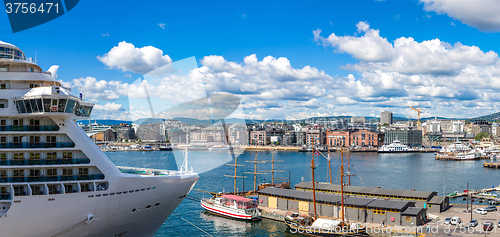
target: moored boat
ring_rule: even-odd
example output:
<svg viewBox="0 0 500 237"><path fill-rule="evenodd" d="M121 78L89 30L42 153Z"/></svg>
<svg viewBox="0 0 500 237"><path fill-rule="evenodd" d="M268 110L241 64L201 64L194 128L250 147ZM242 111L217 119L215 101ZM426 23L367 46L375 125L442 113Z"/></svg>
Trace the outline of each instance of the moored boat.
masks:
<svg viewBox="0 0 500 237"><path fill-rule="evenodd" d="M201 199L201 206L206 210L211 213L227 217L241 220L245 220L256 221L261 220L261 214L257 207L257 203L256 200L235 195L223 195L220 197L213 197L209 199Z"/></svg>
<svg viewBox="0 0 500 237"><path fill-rule="evenodd" d="M418 150L412 148L405 145L400 141L396 139L394 142L388 145L383 145L378 151L378 153L403 153L418 152Z"/></svg>

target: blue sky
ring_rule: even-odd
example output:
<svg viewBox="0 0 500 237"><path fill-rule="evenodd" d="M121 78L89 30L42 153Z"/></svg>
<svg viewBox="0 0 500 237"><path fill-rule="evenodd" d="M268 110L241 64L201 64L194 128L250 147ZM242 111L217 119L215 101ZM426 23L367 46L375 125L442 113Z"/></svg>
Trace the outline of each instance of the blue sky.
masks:
<svg viewBox="0 0 500 237"><path fill-rule="evenodd" d="M146 1L87 1L80 1L74 9L53 21L22 32L12 33L6 13L0 15L0 40L18 45L28 56L37 57L39 65L46 69L55 64L60 66L58 78L97 104L93 117L124 119L141 116L130 111L127 96L134 97L133 82L144 73L173 62L194 56L200 68L187 72L184 76L156 82L157 91L152 89L151 96L180 103L203 96L203 87L194 86L199 92L180 95L175 92L194 89L188 87L194 83L202 83L207 91L233 93L241 98L242 106L247 117L259 119L273 118L296 119L314 116L355 115L364 116L378 116L384 109L415 118L415 112L408 105L424 107L424 116L468 117L498 112L498 98L500 87L500 65L498 61L500 20L496 20L500 5L492 0L474 1L429 0L343 1L218 1Z"/></svg>

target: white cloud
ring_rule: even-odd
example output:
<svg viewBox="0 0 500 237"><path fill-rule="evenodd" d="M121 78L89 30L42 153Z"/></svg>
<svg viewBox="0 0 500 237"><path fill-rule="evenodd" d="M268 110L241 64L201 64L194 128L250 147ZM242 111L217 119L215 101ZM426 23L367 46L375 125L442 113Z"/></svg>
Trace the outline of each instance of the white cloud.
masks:
<svg viewBox="0 0 500 237"><path fill-rule="evenodd" d="M163 29L165 29L166 23L158 23L158 26Z"/></svg>
<svg viewBox="0 0 500 237"><path fill-rule="evenodd" d="M500 1L496 0L482 0L478 1L464 0L419 0L424 3L424 9L427 11L433 11L439 14L446 14L451 17L473 27L477 28L482 31L491 32L496 32L500 31Z"/></svg>
<svg viewBox="0 0 500 237"><path fill-rule="evenodd" d="M123 111L125 110L121 104L114 103L110 103L108 102L107 104L103 105L96 104L94 107L95 110L108 111L112 112L117 111Z"/></svg>
<svg viewBox="0 0 500 237"><path fill-rule="evenodd" d="M386 38L382 38L379 34L379 30L370 29L369 24L365 22L359 22L357 25L357 31L360 33L364 33L364 35L360 37L350 36L338 36L333 33L327 38L320 37L321 31L320 29L313 31L315 40L321 43L325 46L331 46L335 48L337 52L346 53L352 55L354 58L365 61L381 62L390 60L393 56L394 52L393 46L388 42Z"/></svg>
<svg viewBox="0 0 500 237"><path fill-rule="evenodd" d="M87 98L92 99L115 100L119 98L119 96L117 93L110 89L110 82L103 80L98 80L93 77L88 77L84 78L74 79L71 84L72 87L77 88L79 92L83 94Z"/></svg>
<svg viewBox="0 0 500 237"><path fill-rule="evenodd" d="M414 116L413 111L405 109L410 105L419 105L429 113L439 116L453 116L466 117L473 113L485 114L492 112L497 112L495 105L481 107L481 104L486 104L490 101L494 101L500 88L500 63L498 54L492 51L484 52L479 47L463 45L459 42L452 44L435 39L418 42L410 37L401 37L391 42L379 35L379 31L370 29L368 23L362 21L356 26L361 35L337 37L334 33L327 38L323 38L319 29L313 32L316 41L327 47L333 46L336 53L348 53L360 61L356 64L344 65L344 68L357 71L356 76L351 74L344 78L339 78L340 90L330 89L327 98L331 98L337 106L336 111L346 109L368 114L375 108L386 109ZM382 57L360 56L359 51L376 52L385 47L391 52ZM348 46L357 45L357 49ZM371 35L367 36L370 31Z"/></svg>
<svg viewBox="0 0 500 237"><path fill-rule="evenodd" d="M107 66L112 69L119 69L123 71L127 71L135 73L146 73L151 71L159 67L163 66L167 64L172 63L172 59L167 55L163 55L163 51L159 49L152 46L147 46L140 48L136 48L133 44L123 41L118 44L119 45L114 47L107 53L102 56L96 57Z"/></svg>

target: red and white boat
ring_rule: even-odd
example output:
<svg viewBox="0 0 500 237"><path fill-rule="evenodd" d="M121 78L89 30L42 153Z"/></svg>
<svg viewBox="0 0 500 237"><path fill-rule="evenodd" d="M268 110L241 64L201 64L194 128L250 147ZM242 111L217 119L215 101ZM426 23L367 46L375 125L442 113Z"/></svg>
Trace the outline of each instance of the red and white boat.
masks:
<svg viewBox="0 0 500 237"><path fill-rule="evenodd" d="M201 199L201 206L206 210L211 213L222 216L243 220L247 220L256 221L261 220L261 214L257 207L257 203L256 200L234 195L223 195L220 197L213 197L209 199Z"/></svg>

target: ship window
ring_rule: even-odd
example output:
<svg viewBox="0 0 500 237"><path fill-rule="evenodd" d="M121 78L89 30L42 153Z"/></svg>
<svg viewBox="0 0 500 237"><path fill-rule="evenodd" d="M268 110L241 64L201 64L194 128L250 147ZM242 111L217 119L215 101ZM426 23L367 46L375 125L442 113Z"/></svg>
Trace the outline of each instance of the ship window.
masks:
<svg viewBox="0 0 500 237"><path fill-rule="evenodd" d="M86 175L90 172L88 172L88 168L79 168L78 170L78 174L82 175Z"/></svg>
<svg viewBox="0 0 500 237"><path fill-rule="evenodd" d="M29 100L23 100L24 105L26 109L26 113L32 113L33 111L30 103Z"/></svg>
<svg viewBox="0 0 500 237"><path fill-rule="evenodd" d="M36 113L40 111L38 108L37 104L36 99L32 99L28 101L30 101L30 104L32 108L33 113Z"/></svg>
<svg viewBox="0 0 500 237"><path fill-rule="evenodd" d="M65 111L67 113L73 113L75 105L75 101L73 100L68 100L68 101Z"/></svg>
<svg viewBox="0 0 500 237"><path fill-rule="evenodd" d="M24 159L24 153L15 153L14 152L13 157L15 160Z"/></svg>
<svg viewBox="0 0 500 237"><path fill-rule="evenodd" d="M44 112L43 109L43 104L41 99L36 99L37 109L38 107L38 112Z"/></svg>
<svg viewBox="0 0 500 237"><path fill-rule="evenodd" d="M7 67L0 67L0 71L2 72L6 72L7 71ZM6 88L0 88L3 89L8 89ZM0 58L3 58L1 56L0 54Z"/></svg>
<svg viewBox="0 0 500 237"><path fill-rule="evenodd" d="M13 125L16 126L23 126L24 125L24 121L21 119L15 119L17 120L13 120Z"/></svg>
<svg viewBox="0 0 500 237"><path fill-rule="evenodd" d="M73 158L73 153L71 152L63 152L63 158Z"/></svg>
<svg viewBox="0 0 500 237"><path fill-rule="evenodd" d="M67 99L60 99L59 101L58 108L58 112L64 112L65 110L66 105L67 101Z"/></svg>
<svg viewBox="0 0 500 237"><path fill-rule="evenodd" d="M43 99L44 111L45 112L52 112L50 111L51 109L51 99Z"/></svg>
<svg viewBox="0 0 500 237"><path fill-rule="evenodd" d="M57 176L57 169L47 169L46 172L48 176Z"/></svg>
<svg viewBox="0 0 500 237"><path fill-rule="evenodd" d="M29 86L29 88L35 88L40 87L40 84L36 83L30 83ZM31 67L31 72L33 72L33 70Z"/></svg>
<svg viewBox="0 0 500 237"><path fill-rule="evenodd" d="M57 158L57 153L55 152L49 152L51 153L47 153L47 159L53 159Z"/></svg>
<svg viewBox="0 0 500 237"><path fill-rule="evenodd" d="M7 158L7 154L5 153L1 153L0 156L1 161L2 160L6 160ZM3 169L2 171L4 171Z"/></svg>
<svg viewBox="0 0 500 237"><path fill-rule="evenodd" d="M26 113L26 109L24 105L24 103L21 99L20 101L16 101L16 106L18 110L19 113Z"/></svg>
<svg viewBox="0 0 500 237"><path fill-rule="evenodd" d="M67 169L63 169L63 175L73 175L73 169L69 168Z"/></svg>

